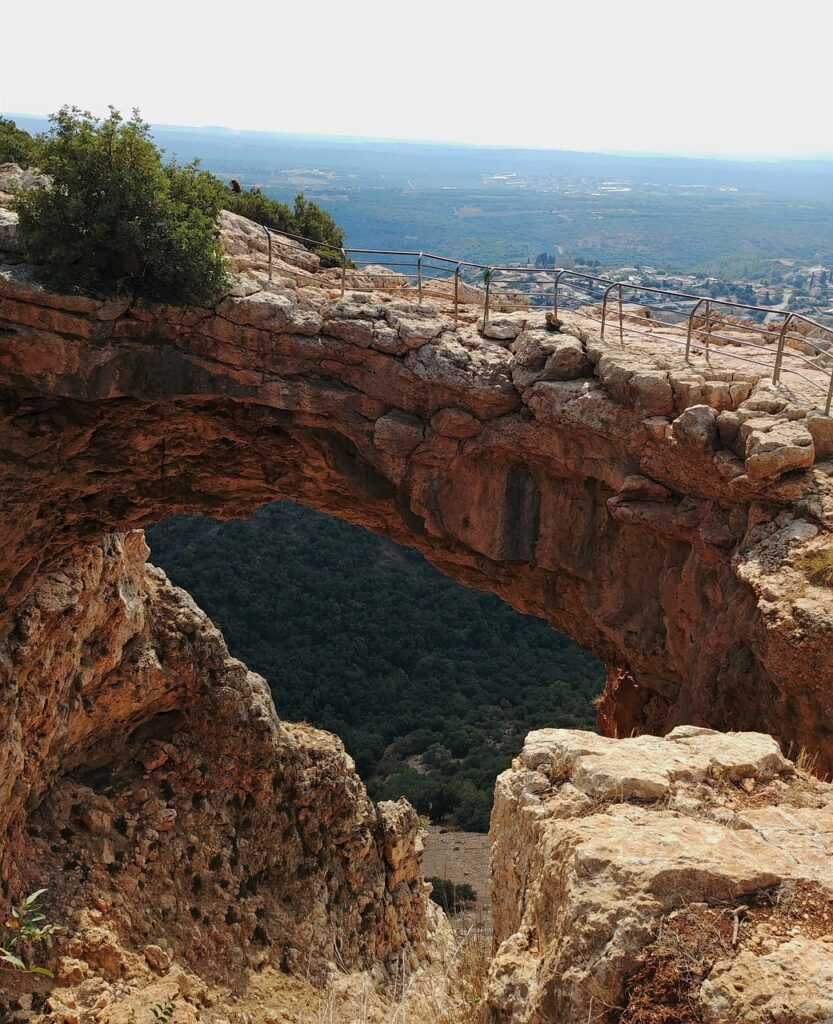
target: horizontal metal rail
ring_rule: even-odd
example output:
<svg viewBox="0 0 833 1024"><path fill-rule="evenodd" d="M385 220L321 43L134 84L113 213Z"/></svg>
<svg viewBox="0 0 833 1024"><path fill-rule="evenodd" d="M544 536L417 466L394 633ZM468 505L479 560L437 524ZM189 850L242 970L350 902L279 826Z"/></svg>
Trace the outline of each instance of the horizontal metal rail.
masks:
<svg viewBox="0 0 833 1024"><path fill-rule="evenodd" d="M685 359L689 362L692 350L704 353L707 360L724 344L767 353L767 361L729 352L725 357L753 363L772 371L772 382L777 384L784 373L792 374L825 395L824 412L829 415L833 401L833 326L800 313L682 291L611 279L571 269L482 264L423 251L338 247L311 238L267 227L269 275L272 279L273 237L289 239L316 253L330 255L340 266L342 297L346 293L349 273L372 278L373 266L399 271L406 281L415 280L418 300L421 304L427 282L452 278L455 322L459 317L461 272L476 271L482 296L484 326L496 301L493 291L498 274L504 280L498 305L505 310L515 293L527 300L540 296L558 317L560 299L563 308L564 288L573 293L582 287L590 296L590 305L602 306L600 319L586 312L582 314L599 323L602 340L610 321L609 302L614 304L620 344L625 344L625 317L639 320L638 314L623 309L624 292L660 297L683 304L692 304L690 309L660 308L660 312L680 315L680 322L672 323L649 316L641 319L666 329L660 336L656 331L637 330L631 323L626 331L657 341L685 344ZM824 385L784 362L785 350L791 341L791 358L826 376ZM775 320L768 326L744 316L741 323L729 323L719 310L758 314ZM720 328L734 329L771 339L775 347L721 333ZM809 332L820 332L830 339L829 352L808 335L789 330L800 323ZM531 276L540 280L540 292L529 290ZM669 331L685 331L685 340L667 335ZM796 349L796 342L813 351L814 356ZM506 275L514 275L518 281L507 280ZM592 296L594 286L600 294Z"/></svg>

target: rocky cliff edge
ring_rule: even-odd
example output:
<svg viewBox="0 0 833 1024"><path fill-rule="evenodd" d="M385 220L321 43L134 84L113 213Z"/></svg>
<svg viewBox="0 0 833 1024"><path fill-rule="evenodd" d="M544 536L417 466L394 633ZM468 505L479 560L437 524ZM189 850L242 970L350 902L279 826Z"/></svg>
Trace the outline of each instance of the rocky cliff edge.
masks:
<svg viewBox="0 0 833 1024"><path fill-rule="evenodd" d="M592 319L576 312L551 325L535 310L498 314L484 326L478 305L454 306L441 292L419 304L401 277L349 272L343 297L340 272L319 269L317 257L296 245L274 241L270 281L264 232L258 225L225 213L222 236L237 273L234 291L212 309L181 309L132 301L51 294L12 252L0 267L0 495L5 513L0 536L0 603L10 610L30 591L37 576L110 530L130 530L179 511L237 517L274 498L290 497L418 548L443 571L466 584L493 591L521 610L538 615L599 655L609 667L599 723L607 734L662 733L680 724L771 732L786 750L806 748L832 768L833 676L828 652L833 638L831 449L833 424L799 387L769 384L765 370L739 361L742 345L685 362L681 345L629 334L602 342Z"/></svg>
<svg viewBox="0 0 833 1024"><path fill-rule="evenodd" d="M222 232L239 281L216 309L192 310L45 292L16 254L13 216L0 223L7 252L0 270L0 592L2 898L6 902L44 883L66 933L50 954L58 977L39 994L4 992L3 1013L28 1021L117 1023L146 1010L149 996L176 993L181 1021L270 1024L306 1013L262 979L292 976L307 981L387 963L398 980L447 955L448 934L429 912L419 873L420 828L406 803L372 806L337 739L278 721L264 681L229 656L221 637L190 599L148 564L140 525L179 511L238 516L275 497L289 496L418 547L445 572L548 619L605 658L610 669L599 720L609 734L675 731L666 739L534 734L515 768L499 781L493 826L496 953L484 1010L500 1021L646 1021L634 992L646 992L655 1010L682 999L678 973L693 933L719 936L719 956L697 954L696 986L683 991L694 1020L815 1020L829 1009L824 940L829 933L829 788L793 768L781 751L805 747L831 765L831 643L829 423L804 395L742 369L681 362L679 348L602 343L581 313L549 326L531 310L481 325L476 305L453 313L449 294L418 304L399 280L351 274L345 297L339 279L298 246L278 244L269 281L263 232L251 223L226 215ZM714 736L707 725L770 731L778 738ZM793 984L797 962L813 986Z"/></svg>

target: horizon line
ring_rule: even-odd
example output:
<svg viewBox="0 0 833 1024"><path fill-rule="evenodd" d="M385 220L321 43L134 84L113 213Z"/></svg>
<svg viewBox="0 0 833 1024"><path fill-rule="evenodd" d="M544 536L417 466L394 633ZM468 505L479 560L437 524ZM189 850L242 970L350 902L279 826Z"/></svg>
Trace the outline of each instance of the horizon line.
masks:
<svg viewBox="0 0 833 1024"><path fill-rule="evenodd" d="M255 128L233 128L228 126L207 124L200 125L159 122L148 122L152 129L177 129L196 132L216 132L234 135L257 135L351 144L423 145L472 149L531 152L570 153L631 159L671 159L739 162L782 163L833 162L833 150L800 154L760 153L762 154L676 152L657 150L616 150L572 148L557 148L545 145L467 142L463 141L389 136L336 134L324 132L283 131ZM47 120L50 115L14 111L0 112L1 116Z"/></svg>

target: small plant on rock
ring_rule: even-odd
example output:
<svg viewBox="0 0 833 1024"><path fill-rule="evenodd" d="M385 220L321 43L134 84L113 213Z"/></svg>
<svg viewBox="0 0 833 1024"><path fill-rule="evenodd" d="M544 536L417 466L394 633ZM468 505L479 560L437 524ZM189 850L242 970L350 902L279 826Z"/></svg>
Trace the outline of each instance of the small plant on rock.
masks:
<svg viewBox="0 0 833 1024"><path fill-rule="evenodd" d="M46 922L46 916L41 912L40 899L47 889L39 889L27 896L22 902L11 909L10 916L4 925L5 934L0 945L0 970L37 974L52 977L52 973L47 968L31 963L31 945L42 942L58 930L58 926Z"/></svg>
<svg viewBox="0 0 833 1024"><path fill-rule="evenodd" d="M176 1008L176 996L172 994L164 1003L156 1004L150 1009L152 1020L155 1024L166 1024L171 1020Z"/></svg>
<svg viewBox="0 0 833 1024"><path fill-rule="evenodd" d="M166 1002L154 1004L149 1010L150 1017L147 1020L147 1024L168 1024L171 1020L176 1009L177 994L173 994L164 1001ZM127 1024L140 1024L135 1010L131 1009L127 1018Z"/></svg>
<svg viewBox="0 0 833 1024"><path fill-rule="evenodd" d="M826 548L809 555L806 561L806 574L810 581L820 586L833 587L833 548Z"/></svg>

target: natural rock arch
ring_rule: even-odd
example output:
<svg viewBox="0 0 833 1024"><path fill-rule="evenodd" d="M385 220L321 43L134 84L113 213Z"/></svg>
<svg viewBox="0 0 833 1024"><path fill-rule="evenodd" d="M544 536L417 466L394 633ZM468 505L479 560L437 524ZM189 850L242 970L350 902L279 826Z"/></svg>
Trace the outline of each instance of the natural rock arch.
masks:
<svg viewBox="0 0 833 1024"><path fill-rule="evenodd" d="M286 496L419 548L441 570L466 584L494 591L521 610L539 615L605 660L610 670L599 719L607 732L665 731L679 723L771 730L786 744L806 745L833 764L829 662L830 600L802 574L797 549L816 544L829 519L829 476L812 462L826 454L814 415L790 392L761 385L747 372L692 367L676 355L599 342L579 316L557 334L525 315L506 318L502 341L482 336L469 309L456 325L440 302L422 306L368 290L341 298L336 275L318 271L310 254L287 247L267 284L255 226L228 214L224 223L226 244L243 276L236 292L213 309L188 310L48 294L34 285L24 265L6 266L0 279L0 385L3 397L2 597L8 610L23 599L37 575L107 531L132 529L177 512L240 517L266 501ZM752 431L741 420L780 439L762 454L748 446Z"/></svg>

